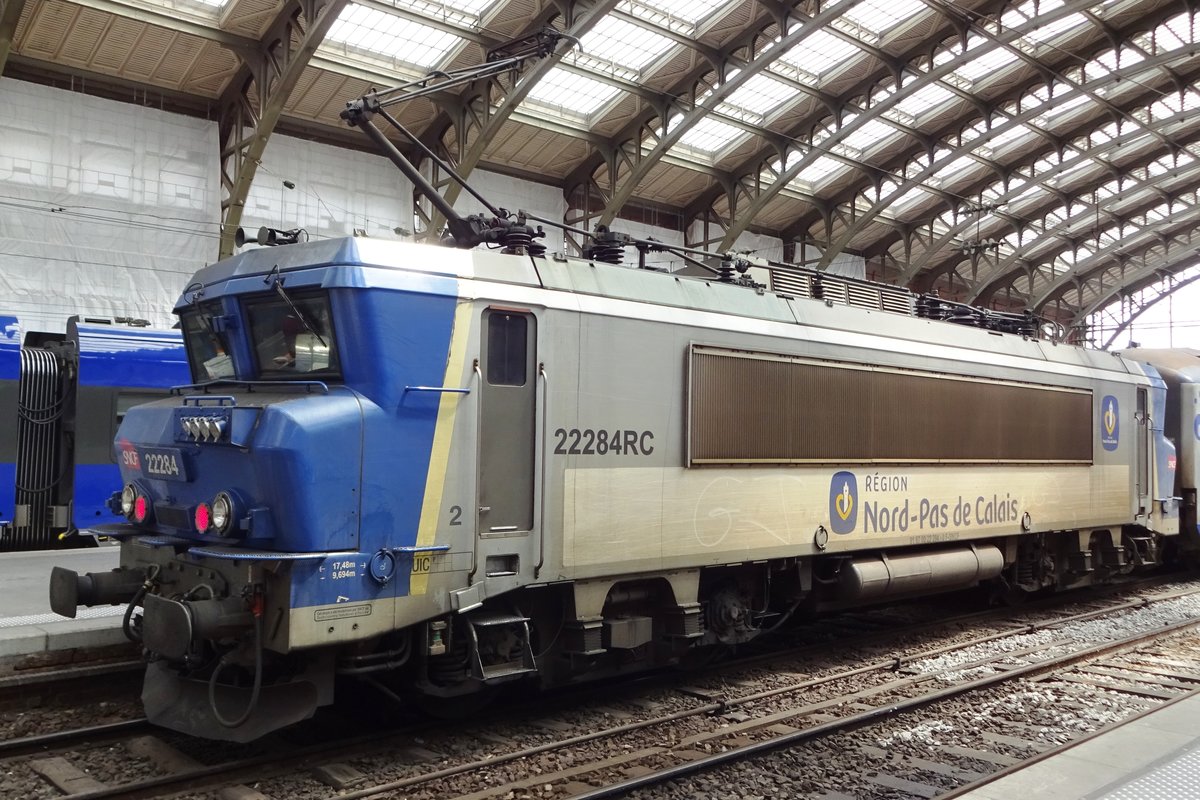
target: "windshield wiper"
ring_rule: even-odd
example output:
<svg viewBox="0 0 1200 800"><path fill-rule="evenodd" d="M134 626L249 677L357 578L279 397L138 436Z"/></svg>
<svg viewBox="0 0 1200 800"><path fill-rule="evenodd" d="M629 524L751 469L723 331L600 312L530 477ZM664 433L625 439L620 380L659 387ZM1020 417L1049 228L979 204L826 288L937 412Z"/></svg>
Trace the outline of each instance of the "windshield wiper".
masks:
<svg viewBox="0 0 1200 800"><path fill-rule="evenodd" d="M277 277L274 282L274 288L277 294L286 302L297 318L303 325L307 332L313 335L320 343L322 347L328 347L328 345L310 322L308 317L293 301L287 293L283 285L282 279Z"/></svg>

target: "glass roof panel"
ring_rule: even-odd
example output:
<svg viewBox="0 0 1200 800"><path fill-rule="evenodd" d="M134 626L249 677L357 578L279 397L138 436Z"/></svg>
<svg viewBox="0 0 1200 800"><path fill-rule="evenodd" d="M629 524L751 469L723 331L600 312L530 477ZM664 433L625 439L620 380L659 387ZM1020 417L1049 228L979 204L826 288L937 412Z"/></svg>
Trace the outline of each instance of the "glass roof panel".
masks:
<svg viewBox="0 0 1200 800"><path fill-rule="evenodd" d="M648 64L673 50L676 46L672 40L643 26L634 24L618 18L606 16L580 41L579 49L591 58L635 71L640 71Z"/></svg>
<svg viewBox="0 0 1200 800"><path fill-rule="evenodd" d="M812 189L818 188L829 179L850 168L845 162L828 155L821 155L802 170L794 181L799 184Z"/></svg>
<svg viewBox="0 0 1200 800"><path fill-rule="evenodd" d="M842 138L841 143L860 152L867 151L899 134L898 130L880 119L872 119L867 121L851 133Z"/></svg>
<svg viewBox="0 0 1200 800"><path fill-rule="evenodd" d="M496 4L498 0L388 0L394 6L409 8L432 18L454 20L461 17L477 22L484 12Z"/></svg>
<svg viewBox="0 0 1200 800"><path fill-rule="evenodd" d="M695 27L697 23L713 14L713 12L729 4L729 0L625 0L618 7L640 17L665 25L671 22L682 22L691 27Z"/></svg>
<svg viewBox="0 0 1200 800"><path fill-rule="evenodd" d="M557 66L550 71L530 89L527 100L539 105L553 108L577 117L586 118L613 100L621 91L616 87L587 77L569 72Z"/></svg>
<svg viewBox="0 0 1200 800"><path fill-rule="evenodd" d="M1039 25L1030 33L1020 39L1020 43L1032 50L1039 50L1061 38L1063 34L1069 31L1090 28L1092 24L1087 17L1079 13L1072 13ZM1039 13L1044 14L1062 7L1063 2L1047 2L1043 0Z"/></svg>
<svg viewBox="0 0 1200 800"><path fill-rule="evenodd" d="M862 53L858 46L823 30L819 29L812 32L779 56L779 60L789 64L806 73L818 78Z"/></svg>
<svg viewBox="0 0 1200 800"><path fill-rule="evenodd" d="M1116 138L1112 133L1103 129L1090 132L1086 138L1089 146L1094 146L1107 143L1112 141Z"/></svg>
<svg viewBox="0 0 1200 800"><path fill-rule="evenodd" d="M889 207L899 211L903 211L917 205L922 201L930 199L933 195L920 186L914 186L899 197L889 202Z"/></svg>
<svg viewBox="0 0 1200 800"><path fill-rule="evenodd" d="M751 77L739 88L730 94L724 103L720 104L721 113L739 117L749 122L759 123L800 95L798 90L784 83L761 74L757 74Z"/></svg>
<svg viewBox="0 0 1200 800"><path fill-rule="evenodd" d="M986 39L981 38L972 40L969 51L971 58L952 73L973 84L983 79L1000 73L1019 60L1019 56L1010 49Z"/></svg>
<svg viewBox="0 0 1200 800"><path fill-rule="evenodd" d="M1173 18L1158 26L1154 31L1154 35L1157 46L1157 51L1176 49L1192 42L1193 37L1190 33L1191 20L1190 14L1184 13Z"/></svg>
<svg viewBox="0 0 1200 800"><path fill-rule="evenodd" d="M1097 232L1096 239L1102 243L1110 245L1118 241L1122 238L1121 233L1121 226L1118 224L1109 224L1107 227Z"/></svg>
<svg viewBox="0 0 1200 800"><path fill-rule="evenodd" d="M865 0L852 5L843 13L843 17L863 27L881 37L900 23L912 19L928 12L929 6L919 0Z"/></svg>
<svg viewBox="0 0 1200 800"><path fill-rule="evenodd" d="M357 50L427 69L439 64L446 55L465 40L451 34L375 9L352 3L345 8L331 27L325 41L339 43L350 49Z"/></svg>
<svg viewBox="0 0 1200 800"><path fill-rule="evenodd" d="M743 140L750 134L737 127L712 118L703 118L689 129L680 137L678 145L712 155L721 151Z"/></svg>
<svg viewBox="0 0 1200 800"><path fill-rule="evenodd" d="M949 163L938 167L941 182L952 181L971 178L973 173L985 168L976 158L970 155L961 155Z"/></svg>
<svg viewBox="0 0 1200 800"><path fill-rule="evenodd" d="M1071 112L1091 102L1091 98L1085 94L1081 92L1069 95L1065 99L1060 95L1048 101L1049 109L1035 120L1043 124L1060 120Z"/></svg>
<svg viewBox="0 0 1200 800"><path fill-rule="evenodd" d="M945 86L937 81L924 86L896 102L892 107L918 120L924 112L931 110L957 96Z"/></svg>
<svg viewBox="0 0 1200 800"><path fill-rule="evenodd" d="M1165 95L1150 107L1155 118L1169 117L1181 113L1186 110L1194 110L1200 107L1200 93L1193 89L1189 89L1182 97L1176 92L1171 92Z"/></svg>
<svg viewBox="0 0 1200 800"><path fill-rule="evenodd" d="M1060 187L1077 179L1087 173L1094 173L1099 174L1108 170L1102 163L1087 158L1081 157L1052 178L1053 185Z"/></svg>
<svg viewBox="0 0 1200 800"><path fill-rule="evenodd" d="M1194 163L1195 158L1185 153L1180 153L1177 158L1170 155L1165 155L1147 165L1147 171L1150 177L1160 177L1169 173L1181 167L1185 167Z"/></svg>
<svg viewBox="0 0 1200 800"><path fill-rule="evenodd" d="M1012 196L1006 201L1010 204L1015 204L1031 200L1039 199L1046 194L1043 187L1034 182L1028 182L1023 184L1017 183L1013 184L1010 189Z"/></svg>
<svg viewBox="0 0 1200 800"><path fill-rule="evenodd" d="M1145 60L1146 56L1134 48L1126 47L1107 51L1087 64L1087 74L1095 75L1106 71L1110 73L1119 69L1128 69Z"/></svg>
<svg viewBox="0 0 1200 800"><path fill-rule="evenodd" d="M1169 217L1171 207L1169 203L1163 203L1145 212L1145 217L1147 221L1162 221Z"/></svg>
<svg viewBox="0 0 1200 800"><path fill-rule="evenodd" d="M1024 230L1019 230L1010 233L1002 238L1000 241L1015 250L1019 248Z"/></svg>
<svg viewBox="0 0 1200 800"><path fill-rule="evenodd" d="M993 135L988 141L989 146L995 150L999 150L1009 144L1020 141L1029 141L1039 135L1037 131L1024 124L1011 125L1011 126L1004 130Z"/></svg>

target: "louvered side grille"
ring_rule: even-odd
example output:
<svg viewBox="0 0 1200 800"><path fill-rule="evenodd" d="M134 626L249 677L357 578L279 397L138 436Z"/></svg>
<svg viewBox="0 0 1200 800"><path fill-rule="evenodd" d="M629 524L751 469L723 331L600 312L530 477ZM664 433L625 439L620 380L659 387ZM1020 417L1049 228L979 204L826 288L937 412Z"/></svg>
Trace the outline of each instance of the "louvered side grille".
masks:
<svg viewBox="0 0 1200 800"><path fill-rule="evenodd" d="M881 303L884 310L896 313L906 314L911 316L915 315L915 299L911 293L898 287L890 290L886 289L881 292Z"/></svg>
<svg viewBox="0 0 1200 800"><path fill-rule="evenodd" d="M901 287L878 284L840 277L832 274L803 271L777 267L772 270L772 290L778 293L799 298L813 298L825 300L836 305L848 305L862 308L882 310L908 315L915 315L915 302L912 293Z"/></svg>
<svg viewBox="0 0 1200 800"><path fill-rule="evenodd" d="M854 284L849 284L847 287L848 304L853 306L871 309L882 309L881 294L878 288Z"/></svg>
<svg viewBox="0 0 1200 800"><path fill-rule="evenodd" d="M800 298L811 298L811 275L804 273L777 268L772 270L771 277L772 290L778 293Z"/></svg>
<svg viewBox="0 0 1200 800"><path fill-rule="evenodd" d="M691 353L689 427L689 451L691 464L750 463L1092 463L1092 395L1090 391L804 360L765 353L743 353L696 346Z"/></svg>

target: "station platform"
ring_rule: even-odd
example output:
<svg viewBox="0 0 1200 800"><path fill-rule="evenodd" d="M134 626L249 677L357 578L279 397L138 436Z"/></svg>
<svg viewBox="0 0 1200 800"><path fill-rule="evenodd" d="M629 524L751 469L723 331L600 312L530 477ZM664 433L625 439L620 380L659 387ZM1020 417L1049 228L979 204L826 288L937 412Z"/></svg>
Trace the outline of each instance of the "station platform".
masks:
<svg viewBox="0 0 1200 800"><path fill-rule="evenodd" d="M1200 693L1191 693L1163 705L1143 716L1115 726L1075 745L1069 745L1030 765L964 792L948 795L956 800L1128 800L1192 800L1200 796Z"/></svg>
<svg viewBox="0 0 1200 800"><path fill-rule="evenodd" d="M94 648L127 643L120 627L125 606L108 606L80 609L75 619L64 618L52 612L49 603L49 578L52 567L60 565L80 573L112 570L119 564L119 547L112 544L88 549L0 553L0 659L78 648Z"/></svg>

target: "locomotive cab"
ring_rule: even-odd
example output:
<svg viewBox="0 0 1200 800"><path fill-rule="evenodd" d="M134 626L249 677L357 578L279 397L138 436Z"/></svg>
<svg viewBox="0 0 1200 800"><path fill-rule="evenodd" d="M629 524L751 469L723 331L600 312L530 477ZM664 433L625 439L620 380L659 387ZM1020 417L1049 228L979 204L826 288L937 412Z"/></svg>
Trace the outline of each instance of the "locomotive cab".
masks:
<svg viewBox="0 0 1200 800"><path fill-rule="evenodd" d="M111 575L81 575L57 569L51 581L52 606L71 617L77 604L130 603L126 633L142 643L150 661L143 698L148 718L160 725L212 738L246 741L305 717L331 700L334 674L364 675L405 665L418 637L424 654L448 652L461 664L462 631L418 624L446 615L444 585L462 586L473 567L462 502L442 511L431 497L448 475L445 407L473 391L461 386L469 325L461 321L457 282L438 271L463 268L438 248L411 248L419 256L387 267L411 270L402 283L375 268L397 286L364 291L365 257L355 239L252 251L204 269L178 305L193 381L166 399L131 410L115 439L125 487L110 502L127 521L107 530L123 541L121 567ZM525 623L501 616L479 626L472 652L496 676L502 663L508 678L534 671ZM510 423L503 441L526 441L525 502L497 494L491 526L507 537L510 513L532 515L532 414ZM501 393L528 400L535 386L532 351L523 350L492 376ZM498 353L519 340L510 324L490 345ZM498 460L491 471L512 486L513 460ZM459 437L454 454L474 453L469 437ZM515 629L522 643L515 654L504 644ZM515 557L497 567L481 564L493 576L517 563ZM500 398L496 413L508 416L512 403ZM436 540L441 525L454 544ZM462 692L476 683L467 670ZM531 517L512 526L528 530ZM527 571L535 558L520 556Z"/></svg>
<svg viewBox="0 0 1200 800"><path fill-rule="evenodd" d="M149 718L166 726L197 731L215 738L248 739L308 715L331 698L331 674L322 658L288 658L300 638L290 618L296 578L346 573L358 552L365 395L347 386L357 363L343 365L336 307L353 320L352 296L293 273L264 288L263 279L203 286L179 304L180 315L193 384L174 388L171 397L130 410L113 443L124 486L109 500L111 509L126 520L104 531L122 540L121 567L112 573L80 576L57 567L51 579L52 608L73 617L76 606L123 602L143 612L126 615L126 634L142 643L150 660L144 699Z"/></svg>

